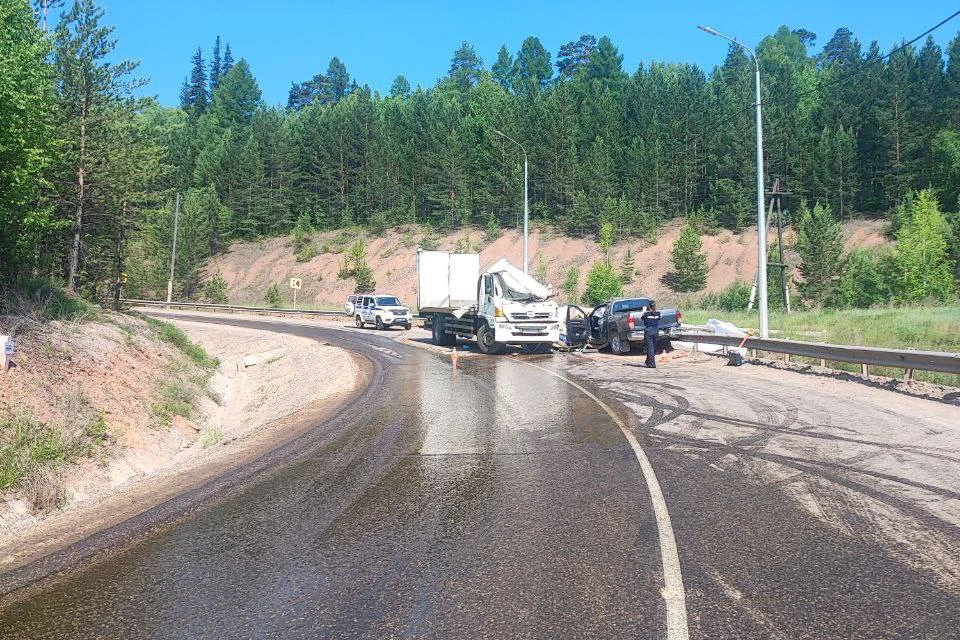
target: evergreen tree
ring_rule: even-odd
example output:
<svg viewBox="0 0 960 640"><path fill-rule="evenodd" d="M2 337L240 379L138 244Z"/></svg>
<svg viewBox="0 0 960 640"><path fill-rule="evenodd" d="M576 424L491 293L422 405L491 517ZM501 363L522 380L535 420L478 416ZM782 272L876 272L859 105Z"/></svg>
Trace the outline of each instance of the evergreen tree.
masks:
<svg viewBox="0 0 960 640"><path fill-rule="evenodd" d="M483 65L482 60L470 43L463 41L460 46L454 53L448 75L453 80L454 84L463 91L467 91L479 80Z"/></svg>
<svg viewBox="0 0 960 640"><path fill-rule="evenodd" d="M221 54L221 38L217 34L214 45L210 69L209 84L209 90L211 95L216 88L223 71L222 69L223 65Z"/></svg>
<svg viewBox="0 0 960 640"><path fill-rule="evenodd" d="M595 37L587 34L581 36L578 40L564 44L559 51L556 64L560 78L563 79L571 79L579 70L587 65L594 50L597 46L597 42Z"/></svg>
<svg viewBox="0 0 960 640"><path fill-rule="evenodd" d="M515 68L513 58L506 46L502 45L499 50L497 59L495 63L491 68L491 73L494 79L504 90L508 91L512 90L514 73Z"/></svg>
<svg viewBox="0 0 960 640"><path fill-rule="evenodd" d="M843 231L829 207L818 203L811 209L803 203L800 210L799 227L796 248L800 256L799 270L804 279L799 287L801 295L806 303L819 306L826 306L834 303L838 282L841 275L843 263Z"/></svg>
<svg viewBox="0 0 960 640"><path fill-rule="evenodd" d="M623 283L628 285L632 283L636 272L635 261L630 247L628 247L622 263L621 276Z"/></svg>
<svg viewBox="0 0 960 640"><path fill-rule="evenodd" d="M390 91L390 96L397 98L404 98L408 96L411 90L410 82L402 75L398 75L392 83Z"/></svg>
<svg viewBox="0 0 960 640"><path fill-rule="evenodd" d="M188 81L186 81L181 93L181 108L197 115L204 112L208 105L208 93L205 67L201 49L198 47L192 59L192 70Z"/></svg>
<svg viewBox="0 0 960 640"><path fill-rule="evenodd" d="M284 303L283 299L278 286L276 283L272 283L268 288L265 294L265 301L270 308L282 308Z"/></svg>
<svg viewBox="0 0 960 640"><path fill-rule="evenodd" d="M579 284L580 280L580 270L578 266L571 266L566 272L562 288L565 302L569 304L578 304L580 301Z"/></svg>
<svg viewBox="0 0 960 640"><path fill-rule="evenodd" d="M234 61L231 49L229 42L226 45L224 56L221 68L221 77L226 75L233 67Z"/></svg>
<svg viewBox="0 0 960 640"><path fill-rule="evenodd" d="M666 278L667 284L674 292L689 292L703 289L706 285L707 270L706 257L701 253L702 243L700 236L695 227L687 223L672 246L671 253L671 261L674 269Z"/></svg>
<svg viewBox="0 0 960 640"><path fill-rule="evenodd" d="M884 277L883 268L881 263L882 257L866 249L858 248L851 251L845 259L841 277L839 282L836 303L842 307L865 308L888 302L890 292Z"/></svg>
<svg viewBox="0 0 960 640"><path fill-rule="evenodd" d="M905 301L921 301L927 299L946 301L952 296L954 287L952 266L949 262L946 234L947 228L937 200L929 190L923 190L918 194L897 234L896 254L895 261L897 272L897 297Z"/></svg>
<svg viewBox="0 0 960 640"><path fill-rule="evenodd" d="M539 92L548 84L552 75L552 67L549 53L538 38L531 36L525 39L516 57L513 74L512 85L516 91L523 93Z"/></svg>
<svg viewBox="0 0 960 640"><path fill-rule="evenodd" d="M61 184L62 194L72 193L62 203L64 216L72 220L72 235L67 263L67 287L71 292L79 290L81 270L81 246L90 205L94 204L91 185L109 189L109 183L97 183L97 171L109 165L109 159L117 159L113 129L124 118L129 117L134 104L127 99L138 82L129 78L137 64L127 61L107 62L116 44L111 37L113 29L99 24L104 12L91 0L78 0L59 22L54 39L54 60L59 77L57 84L62 136L66 139L63 155L64 173L59 177L71 187ZM106 203L109 198L101 198L100 202Z"/></svg>

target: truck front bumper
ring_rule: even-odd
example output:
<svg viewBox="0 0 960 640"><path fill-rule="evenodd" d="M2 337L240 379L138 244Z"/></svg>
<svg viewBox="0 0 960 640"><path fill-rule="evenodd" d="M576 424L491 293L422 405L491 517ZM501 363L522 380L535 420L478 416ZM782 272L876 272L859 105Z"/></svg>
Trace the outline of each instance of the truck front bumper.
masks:
<svg viewBox="0 0 960 640"><path fill-rule="evenodd" d="M510 344L539 343L551 343L559 341L559 323L555 322L545 323L527 323L497 322L494 327L495 341L499 343Z"/></svg>

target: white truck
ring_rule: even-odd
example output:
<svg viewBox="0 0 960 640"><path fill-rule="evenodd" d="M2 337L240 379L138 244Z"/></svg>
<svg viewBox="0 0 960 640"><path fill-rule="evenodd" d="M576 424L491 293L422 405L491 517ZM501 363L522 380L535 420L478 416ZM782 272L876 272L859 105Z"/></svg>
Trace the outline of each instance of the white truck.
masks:
<svg viewBox="0 0 960 640"><path fill-rule="evenodd" d="M548 288L502 258L481 272L479 254L466 254L417 250L417 299L419 316L425 319L424 326L431 329L434 344L453 347L458 337L475 338L481 351L488 354L504 353L507 345L518 345L528 352L547 352L559 338L558 305L552 299Z"/></svg>

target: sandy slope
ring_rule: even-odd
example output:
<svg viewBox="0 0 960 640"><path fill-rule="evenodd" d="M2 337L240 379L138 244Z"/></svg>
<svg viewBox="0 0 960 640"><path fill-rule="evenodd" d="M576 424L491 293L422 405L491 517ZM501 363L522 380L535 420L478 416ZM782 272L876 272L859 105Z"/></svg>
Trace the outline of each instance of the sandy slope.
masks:
<svg viewBox="0 0 960 640"><path fill-rule="evenodd" d="M305 304L339 307L355 285L352 279L342 280L337 277L342 253L322 253L306 263L296 263L288 238L271 238L251 243L236 243L224 254L214 257L208 266L208 274L220 271L230 286L230 301L239 304L263 304L266 290L272 282L278 283L287 302L292 304L292 291L286 286L290 277L302 277L304 286L297 299ZM418 229L412 227L388 232L382 237L366 238L368 263L374 271L378 291L396 294L409 304L415 305L415 252L424 234ZM597 242L590 238L571 238L549 234L534 228L530 238L530 268L533 273L545 272L549 283L558 291L570 266L579 266L581 291L585 285L588 269L599 257ZM752 280L756 270L756 230L748 229L740 235L725 231L703 237L703 249L710 267L706 291L719 291L738 279ZM670 267L670 248L680 232L680 225L673 223L663 229L655 245L636 239L616 244L613 261L620 265L628 248L633 252L637 274L627 292L655 296L663 303L677 300L660 281ZM482 230L454 233L439 237L439 248L452 250L468 241L473 250L480 249L483 264L505 256L519 266L522 261L522 242L520 233L509 231L492 243L484 244ZM846 222L845 231L848 246L873 246L885 243L882 220ZM330 248L332 239L341 232L326 232L317 235L316 246ZM794 233L787 232L785 245L790 246Z"/></svg>
<svg viewBox="0 0 960 640"><path fill-rule="evenodd" d="M58 391L56 385L39 383L46 377L60 376L66 384L81 387L98 409L115 402L106 417L112 439L93 458L61 468L67 503L62 511L32 514L24 497L9 490L0 504L0 571L119 522L303 432L345 400L364 379L362 362L342 349L301 337L240 328L178 321L174 322L221 363L192 423L175 417L173 425L160 426L148 416L156 387L173 368L187 366L168 345L150 341L138 331L135 345L124 338L116 324L86 323L74 328L75 335L69 338L74 366L61 360L52 361L49 372L40 358L28 356L34 340L24 340L20 366L0 383L0 408L16 396L15 409L33 408L33 414L49 421L64 419L56 403L45 413L39 409ZM95 363L85 364L80 355L102 352ZM143 324L134 318L119 316L114 321ZM23 383L37 385L31 392Z"/></svg>

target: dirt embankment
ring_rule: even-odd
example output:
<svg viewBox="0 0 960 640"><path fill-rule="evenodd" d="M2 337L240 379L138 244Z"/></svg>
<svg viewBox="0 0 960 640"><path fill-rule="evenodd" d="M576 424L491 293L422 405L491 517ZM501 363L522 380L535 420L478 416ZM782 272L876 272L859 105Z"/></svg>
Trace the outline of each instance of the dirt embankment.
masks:
<svg viewBox="0 0 960 640"><path fill-rule="evenodd" d="M170 330L133 316L103 312L97 321L74 323L50 322L23 332L17 338L16 368L0 376L0 434L6 443L16 441L23 424L57 439L65 454L42 467L31 464L19 481L7 487L0 502L0 571L16 566L134 515L290 439L335 410L364 381L365 364L342 349L300 337L239 328L178 321L174 324L218 362L197 365L198 352L181 349L161 338ZM44 442L31 440L27 453L43 452ZM85 437L92 424L99 425L96 437ZM64 443L82 442L82 449L71 449Z"/></svg>
<svg viewBox="0 0 960 640"><path fill-rule="evenodd" d="M226 253L213 258L206 269L209 274L220 272L228 284L230 303L263 305L266 289L277 282L287 303L292 303L292 292L287 286L290 277L300 277L304 283L297 300L303 304L339 307L353 290L354 279L339 279L338 273L347 245L360 236L342 231L318 233L314 239L320 254L306 262L297 263L290 238L272 238L252 243L234 243ZM417 227L406 227L399 230L390 230L380 237L364 237L368 264L373 270L377 290L397 295L408 304L415 304L416 248L424 242L423 230ZM531 272L543 275L558 292L570 267L580 267L580 291L585 287L588 270L600 257L598 245L592 238L571 238L532 229L529 247ZM706 292L722 290L736 280L753 281L757 263L756 228L748 228L738 234L725 230L703 237L703 249L709 268ZM627 287L628 293L651 295L666 303L676 300L660 280L670 269L670 250L682 228L674 221L663 228L655 245L638 239L618 243L613 250L613 262L621 266L629 248L634 258L636 277ZM483 230L476 229L439 236L433 239L441 250L480 251L482 264L504 257L518 265L522 264L522 234L510 230L491 243L485 243ZM851 221L844 224L847 247L887 244L883 221ZM792 246L794 234L792 230L785 232L785 246ZM788 254L788 260L796 265L796 257Z"/></svg>

